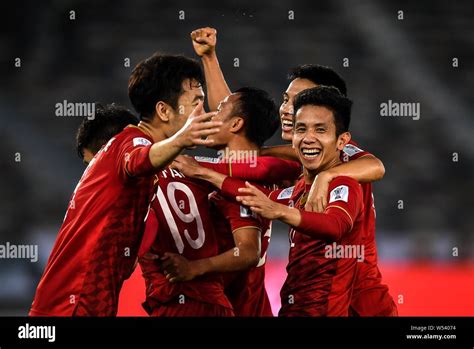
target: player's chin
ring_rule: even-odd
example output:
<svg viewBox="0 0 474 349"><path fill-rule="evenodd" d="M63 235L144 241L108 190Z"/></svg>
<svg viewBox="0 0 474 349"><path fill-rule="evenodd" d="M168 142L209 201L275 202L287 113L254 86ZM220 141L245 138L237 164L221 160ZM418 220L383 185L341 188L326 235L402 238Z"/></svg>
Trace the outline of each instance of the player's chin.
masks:
<svg viewBox="0 0 474 349"><path fill-rule="evenodd" d="M300 153L299 157L301 162L305 169L309 171L318 171L319 167L320 169L322 164L322 159L320 155L314 158L310 158Z"/></svg>

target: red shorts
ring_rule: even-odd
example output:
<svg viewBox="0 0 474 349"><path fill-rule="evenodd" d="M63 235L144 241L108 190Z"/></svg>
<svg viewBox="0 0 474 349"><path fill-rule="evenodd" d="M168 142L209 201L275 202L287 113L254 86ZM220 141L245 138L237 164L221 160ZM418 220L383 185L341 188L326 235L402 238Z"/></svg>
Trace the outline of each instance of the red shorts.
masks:
<svg viewBox="0 0 474 349"><path fill-rule="evenodd" d="M221 305L202 302L187 298L182 304L177 300L173 300L167 303L158 305L151 310L150 316L163 317L233 317L234 313L232 309Z"/></svg>
<svg viewBox="0 0 474 349"><path fill-rule="evenodd" d="M265 287L264 278L265 280L265 266L255 267L247 271L236 273L233 275L233 279L226 286L225 292L234 308L235 316L252 317L273 317L273 315L269 299Z"/></svg>
<svg viewBox="0 0 474 349"><path fill-rule="evenodd" d="M394 317L398 316L398 312L397 307L388 291L378 290L374 290L361 293L356 297L353 297L349 310L349 316L360 317L370 316L381 317Z"/></svg>

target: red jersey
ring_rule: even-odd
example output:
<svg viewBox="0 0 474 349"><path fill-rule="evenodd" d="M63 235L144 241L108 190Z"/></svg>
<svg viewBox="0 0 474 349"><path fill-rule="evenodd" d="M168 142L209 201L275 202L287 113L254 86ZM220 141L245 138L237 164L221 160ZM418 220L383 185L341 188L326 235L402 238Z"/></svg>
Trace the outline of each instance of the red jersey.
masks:
<svg viewBox="0 0 474 349"><path fill-rule="evenodd" d="M190 260L195 260L211 257L218 254L218 246L210 213L210 204L207 196L214 189L206 182L186 177L179 171L169 168L158 173L158 180L155 187L156 191L150 205L150 209L146 219L146 231L156 231L156 236L151 247L151 252L160 256L167 252L178 253ZM212 274L203 275L186 282L170 283L162 272L158 263L152 260L140 259L140 263L146 283L146 300L144 307L150 313L156 308L179 297L184 297L206 303L217 304L228 308L232 307L224 293L223 281L220 275Z"/></svg>
<svg viewBox="0 0 474 349"><path fill-rule="evenodd" d="M130 126L114 137L98 152L86 169L73 194L62 225L42 277L37 288L30 315L45 316L115 316L117 311L118 297L123 282L132 273L141 239L145 216L152 191L152 175L154 170L148 157L149 149L153 143L152 138L142 132L139 128Z"/></svg>
<svg viewBox="0 0 474 349"><path fill-rule="evenodd" d="M271 222L256 215L248 208L239 204L234 201L228 200L219 195L213 195L211 199L214 209L213 219L215 223L215 228L218 235L219 247L219 252L222 253L235 247L233 233L238 230L244 228L254 228L259 230L261 243L260 256L258 264L250 269L236 272L223 273L226 294L234 308L234 312L236 316L273 316L269 299L265 287L265 267L266 257L271 235Z"/></svg>
<svg viewBox="0 0 474 349"><path fill-rule="evenodd" d="M253 225L261 232L261 253L258 265L247 270L243 271L223 274L226 294L233 305L236 316L273 316L269 299L265 287L265 266L267 251L271 236L271 221L262 218L252 213L250 209L239 204L232 200L227 200L216 194L212 199L216 209L214 214L215 227L218 237L220 254L235 247L233 232L239 229ZM258 156L253 163L220 162L216 159L208 158L197 158L201 165L207 167L231 177L242 178L249 181L270 184L296 180L301 172L301 163L265 156Z"/></svg>
<svg viewBox="0 0 474 349"><path fill-rule="evenodd" d="M397 314L396 306L390 294L387 286L382 283L382 276L378 267L377 249L375 235L375 223L376 217L372 187L372 183L360 183L362 188L363 193L365 220L365 225L364 229L367 235L364 238L365 256L364 261L359 265L352 297L351 309L352 315L365 316L388 316ZM346 145L341 153L341 161L346 162L371 154L359 148L357 144L352 141Z"/></svg>
<svg viewBox="0 0 474 349"><path fill-rule="evenodd" d="M358 182L348 177L336 177L329 186L328 205L324 214L302 211L302 220L299 226L290 228L290 250L287 271L288 275L281 291L282 306L279 316L348 316L354 282L356 275L358 261L362 258L365 251L361 250L364 234L365 218L363 208L362 191ZM271 192L270 198L276 201L287 200L297 208L302 210L311 186L306 184L302 178L292 190ZM304 231L316 231L335 230L339 232L336 238L315 238ZM362 253L348 256L348 251ZM334 219L335 223L329 222ZM326 223L327 227L321 225Z"/></svg>

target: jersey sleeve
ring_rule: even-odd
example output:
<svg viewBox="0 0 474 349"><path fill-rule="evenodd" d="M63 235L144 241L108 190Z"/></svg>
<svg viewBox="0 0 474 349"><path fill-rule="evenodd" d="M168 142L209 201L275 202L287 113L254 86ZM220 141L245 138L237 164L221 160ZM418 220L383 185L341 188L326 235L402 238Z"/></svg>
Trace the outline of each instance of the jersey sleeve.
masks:
<svg viewBox="0 0 474 349"><path fill-rule="evenodd" d="M275 190L269 193L268 196L271 200L284 205L288 206L292 197L294 190L294 186L290 187L288 187L288 188Z"/></svg>
<svg viewBox="0 0 474 349"><path fill-rule="evenodd" d="M242 205L234 201L228 200L221 195L214 193L212 199L215 205L219 211L226 219L229 223L232 232L244 228L254 228L260 230L260 220L257 214L253 213L249 208Z"/></svg>
<svg viewBox="0 0 474 349"><path fill-rule="evenodd" d="M120 173L123 178L132 177L139 177L152 175L156 171L152 165L149 156L150 149L153 144L149 139L135 135L134 137L128 137L120 144L118 164Z"/></svg>
<svg viewBox="0 0 474 349"><path fill-rule="evenodd" d="M372 154L360 148L356 142L352 140L343 148L343 149L341 153L341 159L343 162L347 162L351 160L355 160L361 157L369 155L373 155Z"/></svg>
<svg viewBox="0 0 474 349"><path fill-rule="evenodd" d="M235 196L239 196L243 194L238 191L239 188L244 188L246 187L245 182L244 180L232 177L226 177L226 178L223 183L221 188L221 192L225 197L230 199L235 200ZM271 192L271 190L265 187L251 183L268 196Z"/></svg>
<svg viewBox="0 0 474 349"><path fill-rule="evenodd" d="M200 165L231 177L234 177L251 181L271 183L277 183L286 180L294 180L298 178L302 171L301 166L298 162L280 159L274 157L264 156L260 157L256 157L255 161L251 161L239 163L233 162L222 162L215 158L194 157L200 164Z"/></svg>
<svg viewBox="0 0 474 349"><path fill-rule="evenodd" d="M335 241L339 240L343 235L351 231L355 221L363 209L363 199L362 190L358 182L351 178L343 176L339 176L334 179L329 186L328 195L328 205L324 213L311 212L300 210L301 216L301 223L295 228L300 232L317 238Z"/></svg>

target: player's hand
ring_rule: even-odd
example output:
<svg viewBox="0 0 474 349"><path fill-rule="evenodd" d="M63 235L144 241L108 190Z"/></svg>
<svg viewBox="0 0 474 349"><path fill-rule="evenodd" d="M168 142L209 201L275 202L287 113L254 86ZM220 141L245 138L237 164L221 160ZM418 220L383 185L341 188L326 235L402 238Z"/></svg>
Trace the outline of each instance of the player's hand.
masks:
<svg viewBox="0 0 474 349"><path fill-rule="evenodd" d="M167 279L172 283L177 282L188 281L194 279L198 274L193 262L188 260L180 254L166 252L161 259L161 266Z"/></svg>
<svg viewBox="0 0 474 349"><path fill-rule="evenodd" d="M267 197L264 193L254 186L247 182L245 188L239 188L239 196L236 197L236 200L244 205L249 207L252 211L267 219L273 220L274 219L279 219L281 216L281 206L286 207L273 201Z"/></svg>
<svg viewBox="0 0 474 349"><path fill-rule="evenodd" d="M323 213L327 205L327 197L328 193L329 185L332 179L328 173L323 171L324 172L319 173L317 177L314 181L312 185L304 208L307 211Z"/></svg>
<svg viewBox="0 0 474 349"><path fill-rule="evenodd" d="M215 49L217 38L217 30L213 28L208 27L202 28L195 30L190 33L194 49L197 55L201 57L205 56L209 56L215 53Z"/></svg>
<svg viewBox="0 0 474 349"><path fill-rule="evenodd" d="M188 177L193 178L197 177L203 168L194 158L187 155L179 155L170 165L170 167L176 169Z"/></svg>
<svg viewBox="0 0 474 349"><path fill-rule="evenodd" d="M174 136L179 147L183 148L188 148L200 145L207 146L213 144L212 140L207 139L208 136L218 133L220 131L219 127L222 125L222 121L211 121L212 118L217 112L204 113L203 104L201 100L188 118L185 124Z"/></svg>

